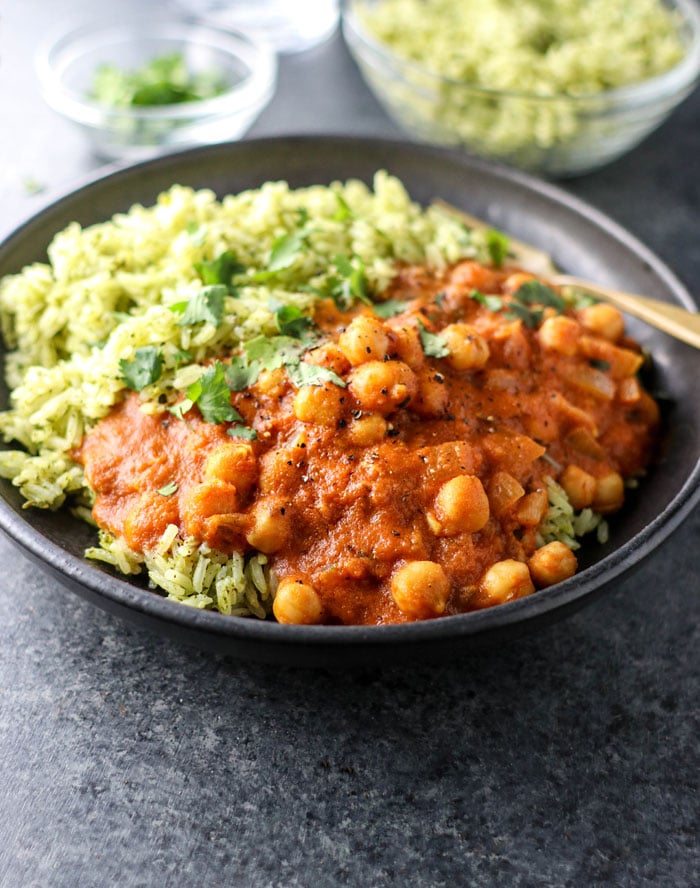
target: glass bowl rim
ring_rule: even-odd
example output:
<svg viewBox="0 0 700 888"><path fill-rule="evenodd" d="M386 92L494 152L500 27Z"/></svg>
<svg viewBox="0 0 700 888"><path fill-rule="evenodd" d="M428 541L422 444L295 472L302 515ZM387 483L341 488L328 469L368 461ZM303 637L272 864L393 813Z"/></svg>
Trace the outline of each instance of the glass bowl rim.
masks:
<svg viewBox="0 0 700 888"><path fill-rule="evenodd" d="M113 17L74 24L50 34L39 46L34 57L35 68L44 98L52 108L77 122L102 128L110 120L122 119L145 120L190 120L194 117L206 118L233 114L263 102L275 85L277 74L277 56L270 45L243 32L220 28L195 19L185 17L171 18L153 15L136 17L127 21ZM219 95L206 99L164 105L142 106L110 106L90 99L87 95L68 88L62 82L62 71L91 44L90 48L96 48L108 38L114 45L134 37L156 41L161 38L176 40L195 46L210 46L238 59L242 59L241 48L254 54L254 63L243 60L249 70L240 82ZM60 63L61 57L69 51L73 50L67 62Z"/></svg>
<svg viewBox="0 0 700 888"><path fill-rule="evenodd" d="M412 60L401 58L380 41L373 38L361 25L355 11L361 0L347 0L343 9L343 31L350 47L355 42L361 51L370 50L388 68L397 75L412 74L433 82L437 85L445 85L491 99L519 99L554 104L564 102L583 106L598 102L622 106L647 104L681 92L691 86L700 76L700 9L694 0L672 0L673 8L682 14L684 29L688 31L690 37L684 56L676 65L658 75L618 87L593 93L577 94L558 93L552 94L490 88L474 82L453 79L437 73Z"/></svg>

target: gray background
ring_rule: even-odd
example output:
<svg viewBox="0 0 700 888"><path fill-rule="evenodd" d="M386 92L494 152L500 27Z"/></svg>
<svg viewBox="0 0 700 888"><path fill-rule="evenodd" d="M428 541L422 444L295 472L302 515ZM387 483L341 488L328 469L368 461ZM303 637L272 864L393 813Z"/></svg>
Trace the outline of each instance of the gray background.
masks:
<svg viewBox="0 0 700 888"><path fill-rule="evenodd" d="M639 572L589 609L520 643L442 666L422 665L349 673L303 671L248 664L187 649L122 624L64 591L0 539L0 880L2 886L331 886L335 885L688 886L699 884L698 821L699 532L698 510ZM37 42L55 24L115 7L104 0L6 0L0 7L0 229L5 232L97 165L79 136L41 104L30 62ZM700 94L696 94L643 146L605 170L563 184L608 213L644 240L696 291L700 270ZM283 61L278 94L249 135L308 132L398 135L365 89L338 36L325 46ZM143 5L122 0L118 6L125 16ZM45 185L44 194L29 195L29 180Z"/></svg>

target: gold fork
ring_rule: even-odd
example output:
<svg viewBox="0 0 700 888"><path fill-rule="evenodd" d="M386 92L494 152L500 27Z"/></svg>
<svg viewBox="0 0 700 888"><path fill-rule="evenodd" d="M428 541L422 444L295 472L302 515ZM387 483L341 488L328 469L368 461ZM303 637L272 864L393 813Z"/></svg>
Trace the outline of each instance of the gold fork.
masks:
<svg viewBox="0 0 700 888"><path fill-rule="evenodd" d="M509 251L518 266L548 280L554 285L573 287L608 303L690 345L700 349L700 313L691 311L647 297L596 284L574 276L560 273L548 253L509 236ZM468 227L480 230L492 228L488 223L461 210L438 198L432 205L461 219Z"/></svg>

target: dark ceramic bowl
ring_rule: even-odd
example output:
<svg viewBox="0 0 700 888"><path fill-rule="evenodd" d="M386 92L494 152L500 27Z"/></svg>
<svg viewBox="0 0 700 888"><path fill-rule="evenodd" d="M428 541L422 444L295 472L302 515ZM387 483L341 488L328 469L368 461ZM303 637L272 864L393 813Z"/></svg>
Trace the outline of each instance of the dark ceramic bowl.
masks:
<svg viewBox="0 0 700 888"><path fill-rule="evenodd" d="M0 482L0 527L31 557L71 589L109 611L157 631L206 648L246 658L300 665L342 666L455 655L497 640L501 643L568 614L612 586L660 545L700 499L700 400L697 395L700 353L646 326L629 321L629 329L656 358L652 388L667 395L663 438L657 459L640 488L632 493L623 511L612 518L609 543L583 548L580 572L570 580L520 600L488 610L419 623L382 627L295 627L199 611L165 600L142 584L119 577L82 557L85 547L94 543L94 531L68 514L23 510L19 493L6 481ZM369 181L380 167L400 177L416 200L427 204L438 196L551 253L557 265L567 272L694 309L693 302L684 287L651 252L605 216L554 187L484 162L432 148L386 141L345 138L291 137L198 148L116 171L92 181L44 209L7 239L0 249L0 275L18 271L28 263L45 259L45 249L54 234L74 219L85 225L106 219L138 202L148 204L173 183L212 188L220 195L258 186L270 179L286 179L295 187L353 177ZM7 391L1 391L0 404L7 404Z"/></svg>

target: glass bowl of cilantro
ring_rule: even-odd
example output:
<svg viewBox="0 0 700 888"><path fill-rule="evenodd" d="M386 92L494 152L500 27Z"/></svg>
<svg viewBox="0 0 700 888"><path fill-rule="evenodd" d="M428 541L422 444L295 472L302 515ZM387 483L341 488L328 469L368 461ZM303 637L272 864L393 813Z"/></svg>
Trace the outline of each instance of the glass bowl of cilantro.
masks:
<svg viewBox="0 0 700 888"><path fill-rule="evenodd" d="M267 104L275 91L277 72L274 50L249 36L188 20L137 19L130 21L83 24L48 42L36 57L36 68L45 101L56 111L80 127L89 137L94 153L104 159L136 160L158 153L194 145L240 139Z"/></svg>

